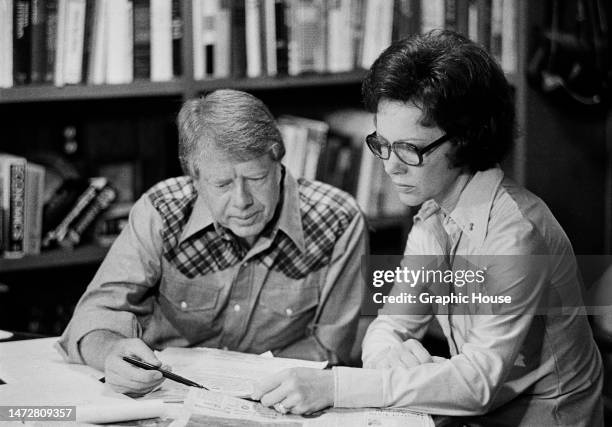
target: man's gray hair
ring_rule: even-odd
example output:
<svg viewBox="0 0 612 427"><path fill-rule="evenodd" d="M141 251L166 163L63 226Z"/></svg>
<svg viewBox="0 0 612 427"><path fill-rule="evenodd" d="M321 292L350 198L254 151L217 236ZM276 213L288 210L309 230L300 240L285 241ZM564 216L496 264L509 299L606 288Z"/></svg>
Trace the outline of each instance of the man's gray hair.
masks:
<svg viewBox="0 0 612 427"><path fill-rule="evenodd" d="M179 112L177 121L179 133L179 157L184 173L194 177L199 177L198 162L207 149L214 148L226 154L230 159L238 161L248 161L269 153L274 160L280 161L285 154L285 150L281 134L271 113L261 100L245 92L228 89L215 90L204 97L186 101Z"/></svg>

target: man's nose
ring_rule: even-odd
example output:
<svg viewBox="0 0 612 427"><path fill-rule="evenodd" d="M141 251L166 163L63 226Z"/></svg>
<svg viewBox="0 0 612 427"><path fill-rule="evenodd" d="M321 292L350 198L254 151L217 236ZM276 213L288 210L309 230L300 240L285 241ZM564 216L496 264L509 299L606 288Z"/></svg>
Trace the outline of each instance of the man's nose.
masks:
<svg viewBox="0 0 612 427"><path fill-rule="evenodd" d="M385 172L389 175L403 174L407 172L409 166L400 160L395 153L396 152L391 151L389 159L383 161Z"/></svg>
<svg viewBox="0 0 612 427"><path fill-rule="evenodd" d="M244 209L251 205L253 201L253 199L246 185L244 180L240 179L236 183L234 190L233 198L234 204L237 208Z"/></svg>

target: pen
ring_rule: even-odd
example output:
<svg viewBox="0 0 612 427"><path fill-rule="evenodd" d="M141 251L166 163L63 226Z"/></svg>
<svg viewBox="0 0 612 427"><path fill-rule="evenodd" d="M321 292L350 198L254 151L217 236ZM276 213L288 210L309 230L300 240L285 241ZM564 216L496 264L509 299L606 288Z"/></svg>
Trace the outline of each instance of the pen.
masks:
<svg viewBox="0 0 612 427"><path fill-rule="evenodd" d="M162 376L166 378L188 386L200 388L207 390L209 389L195 382L166 370L160 368L146 362L128 356L124 356L123 360L133 365L146 370L155 370L160 372Z"/></svg>

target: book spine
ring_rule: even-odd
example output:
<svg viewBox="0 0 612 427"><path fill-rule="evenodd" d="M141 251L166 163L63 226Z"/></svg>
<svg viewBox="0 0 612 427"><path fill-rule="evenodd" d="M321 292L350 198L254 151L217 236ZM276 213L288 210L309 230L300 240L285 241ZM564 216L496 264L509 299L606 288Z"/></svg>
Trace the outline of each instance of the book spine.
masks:
<svg viewBox="0 0 612 427"><path fill-rule="evenodd" d="M286 19L285 4L284 0L275 0L274 6L275 8L275 23L276 49L276 58L277 74L286 75L288 74L288 31Z"/></svg>
<svg viewBox="0 0 612 427"><path fill-rule="evenodd" d="M150 47L151 43L150 24L150 5L148 0L134 0L133 22L134 32L134 50L133 48L134 57L133 61L134 65L134 78L139 79L150 79Z"/></svg>
<svg viewBox="0 0 612 427"><path fill-rule="evenodd" d="M85 19L85 12L86 7L85 0L67 0L66 17L65 26L66 24L64 59L64 83L69 84L76 84L80 83L82 79L84 47Z"/></svg>
<svg viewBox="0 0 612 427"><path fill-rule="evenodd" d="M491 36L491 28L492 6L492 0L478 0L478 41L485 49L490 50Z"/></svg>
<svg viewBox="0 0 612 427"><path fill-rule="evenodd" d="M24 247L25 253L31 255L40 253L42 229L43 204L44 190L44 167L28 163L26 167L25 213Z"/></svg>
<svg viewBox="0 0 612 427"><path fill-rule="evenodd" d="M9 227L4 255L8 258L16 258L24 256L24 242L25 206L25 196L26 164L25 159L19 159L11 163L9 167L9 192L8 221Z"/></svg>
<svg viewBox="0 0 612 427"><path fill-rule="evenodd" d="M232 46L232 55L231 62L232 76L238 78L246 76L246 50L245 5L243 0L237 0L233 2L232 13L232 32L231 36Z"/></svg>
<svg viewBox="0 0 612 427"><path fill-rule="evenodd" d="M218 78L223 78L230 77L231 73L231 57L232 45L231 36L232 32L231 25L231 5L227 5L225 0L221 0L216 15L216 37L212 53L214 59L213 64L214 76Z"/></svg>
<svg viewBox="0 0 612 427"><path fill-rule="evenodd" d="M13 4L12 0L0 0L0 88L7 88L12 87L14 83L13 72Z"/></svg>
<svg viewBox="0 0 612 427"><path fill-rule="evenodd" d="M457 0L445 0L444 5L444 28L448 30L456 31L458 30L457 13Z"/></svg>
<svg viewBox="0 0 612 427"><path fill-rule="evenodd" d="M93 36L95 20L95 0L86 0L85 17L85 24L83 46L82 73L82 82L88 82L90 79L90 75L92 71L92 64Z"/></svg>
<svg viewBox="0 0 612 427"><path fill-rule="evenodd" d="M247 77L257 77L261 75L262 65L261 38L262 33L260 25L260 0L246 0L245 7L245 22L247 69L246 71Z"/></svg>
<svg viewBox="0 0 612 427"><path fill-rule="evenodd" d="M172 72L175 77L178 77L182 75L182 43L184 31L183 30L183 20L181 14L181 0L172 0L171 19L172 49Z"/></svg>
<svg viewBox="0 0 612 427"><path fill-rule="evenodd" d="M151 0L151 81L168 81L172 79L173 69L172 62L172 5L171 0Z"/></svg>
<svg viewBox="0 0 612 427"><path fill-rule="evenodd" d="M277 73L277 63L276 50L277 46L276 37L276 19L275 12L276 14L275 0L263 0L264 10L263 14L264 18L265 50L265 54L266 74L269 76L275 76Z"/></svg>
<svg viewBox="0 0 612 427"><path fill-rule="evenodd" d="M82 213L77 220L73 222L63 239L59 240L60 245L70 247L75 246L79 244L85 231L94 223L95 219L111 205L117 196L116 192L111 186L107 186L98 192L95 198Z"/></svg>
<svg viewBox="0 0 612 427"><path fill-rule="evenodd" d="M44 73L44 83L53 83L55 72L55 55L57 39L58 25L57 27L58 11L58 0L45 0L46 10L46 55L46 60Z"/></svg>
<svg viewBox="0 0 612 427"><path fill-rule="evenodd" d="M30 78L32 83L41 83L45 77L46 57L46 26L47 22L46 15L47 10L43 0L32 0L30 20L31 36L31 59Z"/></svg>
<svg viewBox="0 0 612 427"><path fill-rule="evenodd" d="M394 11L392 37L395 40L403 39L418 33L420 30L420 0L394 0Z"/></svg>
<svg viewBox="0 0 612 427"><path fill-rule="evenodd" d="M30 53L31 37L30 12L31 2L28 0L16 0L14 4L13 17L13 71L15 84L20 85L26 84L30 82L30 66L31 58Z"/></svg>
<svg viewBox="0 0 612 427"><path fill-rule="evenodd" d="M43 247L46 247L50 245L54 242L58 242L64 239L71 225L79 216L91 201L95 199L99 191L107 185L107 180L104 178L95 178L91 180L89 185L85 191L81 194L72 208L56 228L48 232L45 236L42 243Z"/></svg>

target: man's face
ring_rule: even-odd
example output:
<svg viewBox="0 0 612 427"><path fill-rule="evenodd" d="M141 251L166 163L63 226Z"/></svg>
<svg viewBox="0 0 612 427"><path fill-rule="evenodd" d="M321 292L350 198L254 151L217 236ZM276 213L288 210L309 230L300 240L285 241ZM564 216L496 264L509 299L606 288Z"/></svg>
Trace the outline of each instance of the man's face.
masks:
<svg viewBox="0 0 612 427"><path fill-rule="evenodd" d="M280 195L280 182L281 174L280 163L272 159L269 154L247 161L239 161L233 160L218 150L212 148L205 152L198 166L200 172L196 185L199 195L204 199L214 218L219 224L229 229L237 236L245 239L249 244L253 244L257 237L274 214Z"/></svg>
<svg viewBox="0 0 612 427"><path fill-rule="evenodd" d="M424 154L422 166L412 166L402 163L392 151L389 160L383 160L385 171L391 178L399 194L400 200L408 206L417 206L429 199L433 199L438 202L442 201L451 189L461 170L451 167L450 159L455 147L449 142L445 142L433 150ZM401 140L407 141L421 148L436 140L445 133L437 127L424 127L418 123L422 114L422 110L413 104L382 99L379 104L376 116L376 132L390 142Z"/></svg>

